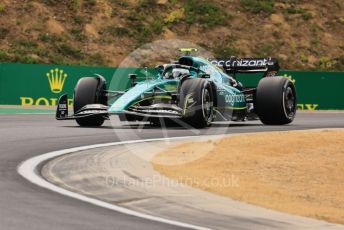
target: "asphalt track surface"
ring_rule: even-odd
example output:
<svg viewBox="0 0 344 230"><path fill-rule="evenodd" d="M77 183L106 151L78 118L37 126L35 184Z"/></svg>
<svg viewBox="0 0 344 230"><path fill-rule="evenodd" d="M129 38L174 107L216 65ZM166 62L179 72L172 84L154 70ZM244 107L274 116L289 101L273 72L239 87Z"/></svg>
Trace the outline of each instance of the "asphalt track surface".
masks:
<svg viewBox="0 0 344 230"><path fill-rule="evenodd" d="M127 139L139 139L160 138L167 135L171 137L178 136L203 135L226 133L239 133L284 130L295 130L321 128L344 128L344 113L328 112L330 113L299 113L292 125L282 126L264 126L260 122L234 123L229 127L225 125L218 125L195 134L195 131L174 127L163 130L146 126L141 129L134 125L120 125L113 127L108 121L103 128L80 128L72 121L59 122L54 120L53 115L0 115L0 217L0 229L52 230L59 229L73 229L77 230L90 229L180 229L180 228L118 213L60 195L34 185L22 178L17 172L18 165L23 161L34 156L53 151L80 146L110 142L123 141L123 136Z"/></svg>

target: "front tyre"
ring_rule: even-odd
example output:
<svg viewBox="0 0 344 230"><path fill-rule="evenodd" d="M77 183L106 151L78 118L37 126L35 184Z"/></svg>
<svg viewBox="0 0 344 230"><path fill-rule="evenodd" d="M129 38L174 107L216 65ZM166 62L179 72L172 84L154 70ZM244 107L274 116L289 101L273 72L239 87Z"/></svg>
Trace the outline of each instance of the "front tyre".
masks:
<svg viewBox="0 0 344 230"><path fill-rule="evenodd" d="M261 79L256 90L255 109L256 112L262 122L267 125L282 125L290 123L293 121L296 114L296 92L295 87L293 83L290 79L283 77L268 77Z"/></svg>
<svg viewBox="0 0 344 230"><path fill-rule="evenodd" d="M183 116L186 122L192 126L196 128L203 128L209 126L213 120L213 100L214 102L212 87L210 82L205 79L197 78L185 80L182 84L180 91L180 99L179 105L183 110Z"/></svg>
<svg viewBox="0 0 344 230"><path fill-rule="evenodd" d="M76 113L82 108L87 105L92 104L100 104L107 105L107 99L102 92L106 89L106 83L104 77L84 77L79 80L74 90L74 113ZM90 116L92 117L77 118L76 121L80 126L86 127L90 127L95 126L93 127L101 126L105 120L103 116Z"/></svg>

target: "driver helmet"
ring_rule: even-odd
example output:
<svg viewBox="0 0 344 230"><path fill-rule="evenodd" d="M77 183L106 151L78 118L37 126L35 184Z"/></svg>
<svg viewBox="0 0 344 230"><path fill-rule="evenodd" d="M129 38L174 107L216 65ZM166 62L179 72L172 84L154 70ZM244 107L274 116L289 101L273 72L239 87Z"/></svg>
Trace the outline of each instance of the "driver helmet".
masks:
<svg viewBox="0 0 344 230"><path fill-rule="evenodd" d="M165 79L169 79L173 78L173 74L168 72L166 72L164 76Z"/></svg>
<svg viewBox="0 0 344 230"><path fill-rule="evenodd" d="M190 72L189 70L180 68L175 68L177 69L173 69L172 74L174 79L179 78L183 75L185 74L189 74Z"/></svg>
<svg viewBox="0 0 344 230"><path fill-rule="evenodd" d="M175 79L180 78L183 73L179 71L173 71L172 75L173 73L173 78Z"/></svg>

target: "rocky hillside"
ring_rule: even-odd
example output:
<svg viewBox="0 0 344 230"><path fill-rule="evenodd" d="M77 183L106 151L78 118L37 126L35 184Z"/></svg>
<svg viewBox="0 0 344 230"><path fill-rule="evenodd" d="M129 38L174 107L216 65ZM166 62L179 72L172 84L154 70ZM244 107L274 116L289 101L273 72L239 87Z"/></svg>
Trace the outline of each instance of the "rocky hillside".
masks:
<svg viewBox="0 0 344 230"><path fill-rule="evenodd" d="M311 69L344 70L344 0L263 0L259 1L251 0L108 0L0 0L0 62L45 63L116 66L131 52L145 43L162 39L178 39L190 41L212 52L218 57L241 56L273 56L279 58L283 68L294 69Z"/></svg>

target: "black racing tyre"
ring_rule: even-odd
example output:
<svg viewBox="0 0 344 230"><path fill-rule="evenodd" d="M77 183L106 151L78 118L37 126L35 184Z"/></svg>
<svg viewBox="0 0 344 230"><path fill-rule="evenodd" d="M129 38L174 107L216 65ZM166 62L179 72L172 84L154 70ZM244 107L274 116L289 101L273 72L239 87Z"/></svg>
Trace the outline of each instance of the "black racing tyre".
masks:
<svg viewBox="0 0 344 230"><path fill-rule="evenodd" d="M267 77L260 80L256 91L255 100L255 110L260 119L264 124L269 125L282 125L290 123L293 121L296 114L296 91L293 82L289 79L285 77Z"/></svg>
<svg viewBox="0 0 344 230"><path fill-rule="evenodd" d="M212 88L211 84L208 80L200 78L193 78L184 80L180 88L180 92L179 105L183 110L183 116L185 121L192 126L196 128L203 128L209 126L213 120L214 116L213 115L214 111L213 105L214 97Z"/></svg>
<svg viewBox="0 0 344 230"><path fill-rule="evenodd" d="M74 113L78 112L82 108L86 105L91 104L100 104L107 105L107 97L103 96L102 91L106 89L105 79L101 77L84 77L79 80L74 90ZM80 126L88 127L97 126L101 126L105 120L103 116L91 116L93 117L77 118L76 121Z"/></svg>

